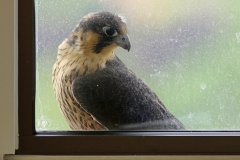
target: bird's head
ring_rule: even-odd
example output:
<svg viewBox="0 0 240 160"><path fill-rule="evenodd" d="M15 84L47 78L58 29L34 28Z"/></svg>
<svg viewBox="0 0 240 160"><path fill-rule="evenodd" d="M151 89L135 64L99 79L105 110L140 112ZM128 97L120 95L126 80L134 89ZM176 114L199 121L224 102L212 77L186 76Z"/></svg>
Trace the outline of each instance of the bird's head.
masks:
<svg viewBox="0 0 240 160"><path fill-rule="evenodd" d="M71 43L75 45L76 40L79 39L80 43L79 44L81 49L85 50L85 53L98 54L107 54L112 53L114 49L115 49L119 46L129 51L131 47L130 41L128 36L127 33L127 27L125 21L121 17L114 14L110 12L98 12L96 13L91 13L83 17L79 24L76 27L68 39L69 44L71 45Z"/></svg>

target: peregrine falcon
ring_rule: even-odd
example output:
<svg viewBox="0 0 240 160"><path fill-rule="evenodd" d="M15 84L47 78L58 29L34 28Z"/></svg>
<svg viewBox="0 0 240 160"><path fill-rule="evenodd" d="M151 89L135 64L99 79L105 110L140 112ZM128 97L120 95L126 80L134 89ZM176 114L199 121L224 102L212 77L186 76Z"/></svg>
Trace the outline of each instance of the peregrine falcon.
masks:
<svg viewBox="0 0 240 160"><path fill-rule="evenodd" d="M98 12L96 13L91 13L83 17L67 39L66 39L59 45L57 59L53 67L52 76L52 81L56 99L61 110L72 130L161 130L168 129L172 130L181 129L185 129L184 125L170 113L154 92L123 63L113 52L118 46L129 51L131 47L129 38L127 34L128 30L125 21L122 17L110 12Z"/></svg>

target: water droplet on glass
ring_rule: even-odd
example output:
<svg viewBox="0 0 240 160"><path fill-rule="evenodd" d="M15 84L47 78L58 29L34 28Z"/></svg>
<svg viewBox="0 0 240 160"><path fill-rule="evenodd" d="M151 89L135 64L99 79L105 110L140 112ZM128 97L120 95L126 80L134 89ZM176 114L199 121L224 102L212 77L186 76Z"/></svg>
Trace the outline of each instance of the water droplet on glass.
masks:
<svg viewBox="0 0 240 160"><path fill-rule="evenodd" d="M238 32L237 34L236 32L237 43L240 43L240 32Z"/></svg>
<svg viewBox="0 0 240 160"><path fill-rule="evenodd" d="M202 83L200 86L201 89L204 90L205 90L207 86L206 85L205 83Z"/></svg>

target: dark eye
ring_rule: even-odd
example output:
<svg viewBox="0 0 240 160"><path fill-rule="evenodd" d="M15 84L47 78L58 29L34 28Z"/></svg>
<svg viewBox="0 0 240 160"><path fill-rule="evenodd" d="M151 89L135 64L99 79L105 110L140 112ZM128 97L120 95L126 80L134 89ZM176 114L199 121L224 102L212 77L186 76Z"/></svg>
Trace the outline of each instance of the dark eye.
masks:
<svg viewBox="0 0 240 160"><path fill-rule="evenodd" d="M113 37L117 35L118 35L117 31L114 29L110 27L107 26L103 27L103 29L104 33L108 36Z"/></svg>

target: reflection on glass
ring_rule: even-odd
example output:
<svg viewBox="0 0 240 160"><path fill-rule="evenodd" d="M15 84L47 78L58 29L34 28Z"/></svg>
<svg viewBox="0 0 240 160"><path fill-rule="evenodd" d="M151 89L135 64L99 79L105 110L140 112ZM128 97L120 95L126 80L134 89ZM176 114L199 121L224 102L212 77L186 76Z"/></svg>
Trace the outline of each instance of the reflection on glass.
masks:
<svg viewBox="0 0 240 160"><path fill-rule="evenodd" d="M240 36L240 9L236 6L240 6L240 2L236 1L223 1L216 0L210 1L160 1L156 0L148 1L109 1L105 0L99 1L94 0L86 1L79 1L75 0L65 1L62 0L58 1L36 0L36 43L37 47L36 54L36 130L71 130L61 113L54 95L52 84L52 67L56 60L58 46L66 39L82 17L88 13L102 11L109 11L121 15L127 19L128 33L131 43L131 49L129 53L122 49L118 49L114 52L129 69L130 69L148 85L153 90L168 109L188 130L201 129L219 130L226 129L228 130L240 128L239 87L238 79L240 78L240 74L238 70L240 63L239 55L240 49L239 34ZM127 129L138 126L140 124L128 124L123 126ZM147 122L141 126L149 126L150 124ZM157 124L151 123L152 126Z"/></svg>

